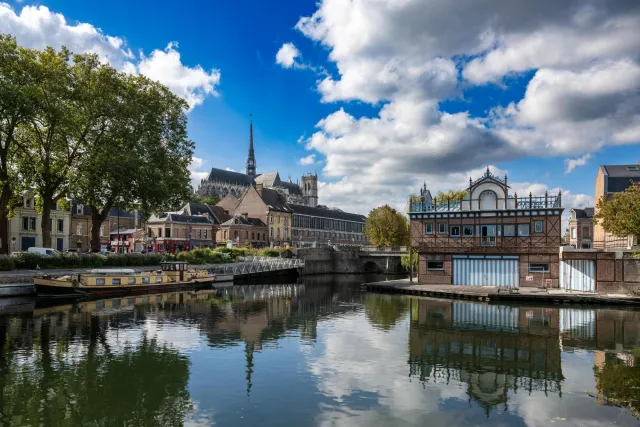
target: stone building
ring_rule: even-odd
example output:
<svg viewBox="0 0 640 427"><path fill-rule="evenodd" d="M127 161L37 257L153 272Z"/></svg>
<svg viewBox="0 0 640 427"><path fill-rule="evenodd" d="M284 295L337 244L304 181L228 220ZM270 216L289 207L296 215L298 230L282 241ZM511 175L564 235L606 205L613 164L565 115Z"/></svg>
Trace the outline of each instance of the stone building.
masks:
<svg viewBox="0 0 640 427"><path fill-rule="evenodd" d="M15 208L14 216L9 221L9 252L16 252L26 251L31 247L42 247L43 243L41 223L42 219L42 215L36 211L34 194L29 191L24 193L21 204ZM58 203L56 209L52 210L49 225L51 232L51 243L52 249L56 249L62 252L69 249L69 231L71 223L71 216L69 210L64 208Z"/></svg>
<svg viewBox="0 0 640 427"><path fill-rule="evenodd" d="M236 214L246 215L251 218L257 218L267 225L268 229L268 238L271 246L284 246L292 244L292 229L293 209L287 204L285 196L279 192L273 189L264 188L263 184L258 183L255 187L251 186L245 191L238 205L235 210Z"/></svg>
<svg viewBox="0 0 640 427"><path fill-rule="evenodd" d="M639 164L621 165L600 165L597 173L595 187L595 199L596 203L595 214L597 214L597 202L603 197L610 197L616 193L623 192L631 185L632 181L640 183L640 162ZM593 248L629 248L637 244L637 236L617 237L612 235L604 230L601 225L596 223L594 224L593 243Z"/></svg>
<svg viewBox="0 0 640 427"><path fill-rule="evenodd" d="M269 243L267 225L258 218L250 218L247 213L243 215L236 215L221 224L216 236L217 241L221 244L231 241L233 246L242 247L246 246L255 247L266 247Z"/></svg>
<svg viewBox="0 0 640 427"><path fill-rule="evenodd" d="M586 207L588 208L581 209L575 208L570 210L570 215L568 225L568 233L567 244L575 248L588 249L592 247L593 241L593 233L594 225L593 223L594 207Z"/></svg>
<svg viewBox="0 0 640 427"><path fill-rule="evenodd" d="M361 245L366 243L366 238L364 234L364 223L367 217L357 214L348 213L337 209L331 209L324 206L313 207L297 205L291 205L293 212L293 242L296 247L313 246L319 243L324 243L355 245Z"/></svg>
<svg viewBox="0 0 640 427"><path fill-rule="evenodd" d="M71 226L69 232L69 247L81 251L89 251L91 248L91 230L92 226L91 217L91 207L73 200L71 210ZM100 233L101 249L106 250L111 250L111 235L113 230L122 229L135 229L141 227L141 216L136 212L130 212L122 209L112 208L107 217L100 227Z"/></svg>
<svg viewBox="0 0 640 427"><path fill-rule="evenodd" d="M418 281L436 284L512 286L558 287L559 271L559 249L561 238L561 194L539 196L510 194L506 176L502 179L494 175L487 169L486 173L475 181L470 180L466 197L460 201L439 200L433 199L425 184L419 196L411 196L409 206L411 247L419 253Z"/></svg>
<svg viewBox="0 0 640 427"><path fill-rule="evenodd" d="M241 173L222 169L212 168L207 178L202 180L197 191L197 195L216 197L221 200L226 199L230 201L226 196L231 196L239 200L249 187L262 184L264 188L268 188L278 192L284 198L286 203L303 205L315 207L318 203L318 179L317 174L307 174L302 177L302 186L299 181L293 182L290 176L287 181L281 180L278 172L273 172L261 174L256 173L256 162L254 150L253 129L251 121L250 126L250 138L249 149L245 173Z"/></svg>

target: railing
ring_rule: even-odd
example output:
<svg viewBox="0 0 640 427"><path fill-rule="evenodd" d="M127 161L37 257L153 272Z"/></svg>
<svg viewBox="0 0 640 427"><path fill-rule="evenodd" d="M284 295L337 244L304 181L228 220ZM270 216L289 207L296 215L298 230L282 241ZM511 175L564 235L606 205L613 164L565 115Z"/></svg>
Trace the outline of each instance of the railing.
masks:
<svg viewBox="0 0 640 427"><path fill-rule="evenodd" d="M544 196L535 196L531 195L523 197L516 195L505 198L491 199L487 204L487 200L473 199L465 199L461 201L455 200L439 200L435 198L430 201L421 196L410 196L409 205L409 213L448 212L471 211L481 211L510 210L561 208L561 192L557 196L545 194ZM488 203L495 203L495 206L487 207Z"/></svg>
<svg viewBox="0 0 640 427"><path fill-rule="evenodd" d="M111 240L111 245L114 246L129 246L129 242L128 240L116 241L118 240L113 240L112 242Z"/></svg>
<svg viewBox="0 0 640 427"><path fill-rule="evenodd" d="M598 249L626 249L632 247L632 239L628 238L608 238L604 240L595 240L591 241L591 248Z"/></svg>
<svg viewBox="0 0 640 427"><path fill-rule="evenodd" d="M359 250L366 252L407 252L407 247L405 246L389 246L385 247L369 246L362 246Z"/></svg>
<svg viewBox="0 0 640 427"><path fill-rule="evenodd" d="M252 274L264 272L298 268L304 267L304 260L300 259L273 258L269 257L247 256L249 257L239 258L237 263L212 266L207 268L214 273L219 274L228 274L239 275Z"/></svg>

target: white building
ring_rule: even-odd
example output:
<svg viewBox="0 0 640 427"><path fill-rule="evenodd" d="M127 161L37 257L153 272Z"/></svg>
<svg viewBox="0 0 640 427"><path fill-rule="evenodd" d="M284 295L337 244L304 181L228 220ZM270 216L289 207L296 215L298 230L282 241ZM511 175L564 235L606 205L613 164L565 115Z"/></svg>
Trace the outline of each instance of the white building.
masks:
<svg viewBox="0 0 640 427"><path fill-rule="evenodd" d="M42 215L38 213L35 207L35 200L34 196L30 191L24 194L21 206L15 208L14 216L9 221L9 248L10 252L16 252L25 251L31 247L42 247L43 245L41 222L42 222ZM69 249L69 240L71 216L71 211L62 209L59 204L56 210L52 210L50 219L51 239L51 244L52 248L61 251Z"/></svg>

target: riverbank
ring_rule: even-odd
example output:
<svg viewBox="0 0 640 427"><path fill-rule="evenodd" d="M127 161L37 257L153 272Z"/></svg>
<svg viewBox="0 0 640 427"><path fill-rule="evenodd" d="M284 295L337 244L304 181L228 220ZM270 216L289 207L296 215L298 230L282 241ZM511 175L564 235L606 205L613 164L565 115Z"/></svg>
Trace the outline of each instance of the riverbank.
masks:
<svg viewBox="0 0 640 427"><path fill-rule="evenodd" d="M366 283L362 285L367 291L382 293L394 293L457 299L471 299L483 301L533 301L559 303L632 305L640 306L640 297L636 297L622 294L601 294L570 292L560 289L519 288L518 292L510 293L506 288L478 286L463 286L422 284L405 279L389 281Z"/></svg>

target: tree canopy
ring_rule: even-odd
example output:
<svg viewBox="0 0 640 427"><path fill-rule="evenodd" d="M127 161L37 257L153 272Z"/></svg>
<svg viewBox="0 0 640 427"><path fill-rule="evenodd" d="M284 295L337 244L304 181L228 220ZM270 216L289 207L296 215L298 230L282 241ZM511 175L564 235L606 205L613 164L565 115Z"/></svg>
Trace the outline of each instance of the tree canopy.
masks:
<svg viewBox="0 0 640 427"><path fill-rule="evenodd" d="M436 196L436 200L444 202L448 200L453 201L459 201L464 199L467 195L467 190L449 190L443 191L438 192Z"/></svg>
<svg viewBox="0 0 640 427"><path fill-rule="evenodd" d="M403 246L408 244L409 240L409 231L407 218L399 212L387 205L385 205L374 209L370 212L365 222L364 232L372 243L376 246Z"/></svg>
<svg viewBox="0 0 640 427"><path fill-rule="evenodd" d="M593 218L602 226L604 230L618 237L625 237L631 235L636 236L640 236L640 184L634 181L624 192L616 193L609 197L603 196L597 203L597 212Z"/></svg>

